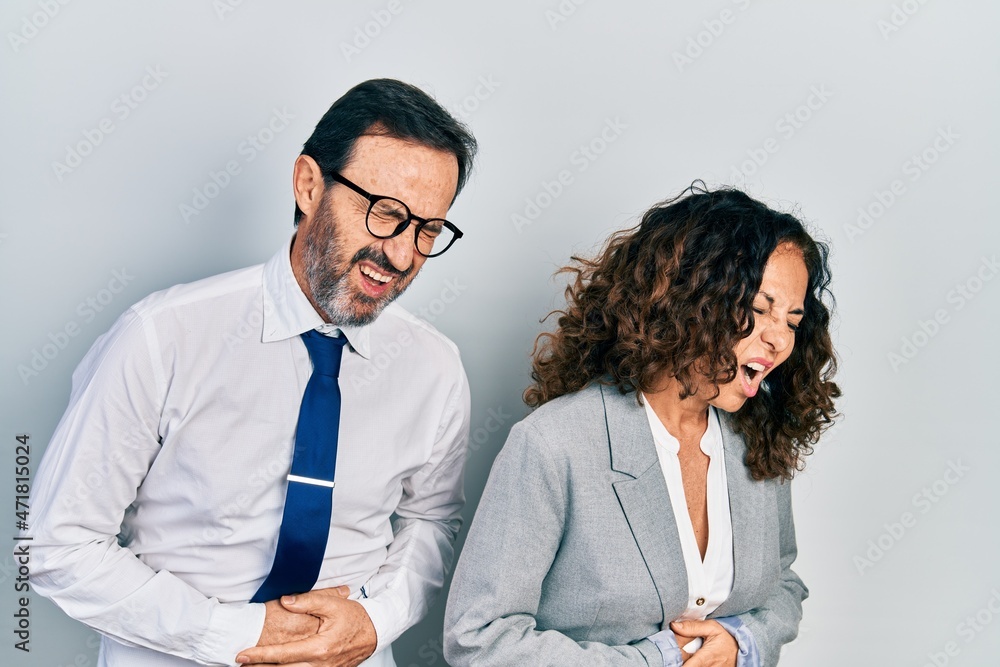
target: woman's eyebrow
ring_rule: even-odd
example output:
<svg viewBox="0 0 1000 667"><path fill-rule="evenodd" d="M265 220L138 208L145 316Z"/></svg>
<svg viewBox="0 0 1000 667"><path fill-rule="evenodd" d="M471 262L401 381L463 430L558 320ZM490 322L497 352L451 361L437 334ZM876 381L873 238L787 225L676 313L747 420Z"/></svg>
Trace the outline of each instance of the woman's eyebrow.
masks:
<svg viewBox="0 0 1000 667"><path fill-rule="evenodd" d="M773 305L775 299L770 295L762 290L757 293L763 296L768 302L768 303ZM802 308L798 308L789 311L789 314L798 315L804 315L804 311Z"/></svg>

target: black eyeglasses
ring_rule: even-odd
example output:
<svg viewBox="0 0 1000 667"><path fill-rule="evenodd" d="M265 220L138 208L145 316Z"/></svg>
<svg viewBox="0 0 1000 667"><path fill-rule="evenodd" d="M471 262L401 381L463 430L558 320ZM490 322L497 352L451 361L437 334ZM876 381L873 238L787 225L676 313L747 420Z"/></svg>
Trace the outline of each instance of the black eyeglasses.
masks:
<svg viewBox="0 0 1000 667"><path fill-rule="evenodd" d="M403 202L392 197L375 195L369 193L337 172L332 172L331 179L344 185L368 200L369 204L366 216L366 226L369 233L377 238L386 239L397 236L407 229L412 220L416 222L414 245L418 253L425 257L436 257L448 250L464 234L452 223L443 219L423 219L413 214Z"/></svg>

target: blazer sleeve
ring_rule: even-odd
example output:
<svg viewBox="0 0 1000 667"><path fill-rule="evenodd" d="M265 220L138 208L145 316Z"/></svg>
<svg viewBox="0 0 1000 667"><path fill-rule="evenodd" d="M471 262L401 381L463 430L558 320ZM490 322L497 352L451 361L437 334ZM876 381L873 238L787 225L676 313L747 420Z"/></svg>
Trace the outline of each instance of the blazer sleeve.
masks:
<svg viewBox="0 0 1000 667"><path fill-rule="evenodd" d="M531 423L521 422L514 426L505 445L495 461L458 564L450 590L445 617L444 654L449 665L483 667L516 665L640 667L649 665L664 666L664 658L656 644L646 637L630 644L613 646L592 642L578 642L559 631L537 628L536 619L544 581L560 545L568 511L568 478L565 460Z"/></svg>
<svg viewBox="0 0 1000 667"><path fill-rule="evenodd" d="M802 614L802 601L808 597L808 589L791 567L797 555L797 550L791 503L791 482L785 482L776 484L777 510L779 521L780 575L778 584L764 604L746 613L737 615L751 634L759 653L760 667L776 667L779 658L781 647L796 638Z"/></svg>

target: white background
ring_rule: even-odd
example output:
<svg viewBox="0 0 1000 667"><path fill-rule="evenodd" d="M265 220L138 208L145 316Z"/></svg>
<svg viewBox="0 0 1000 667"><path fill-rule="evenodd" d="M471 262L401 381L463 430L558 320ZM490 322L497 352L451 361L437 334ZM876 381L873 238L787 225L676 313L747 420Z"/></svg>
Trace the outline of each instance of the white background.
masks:
<svg viewBox="0 0 1000 667"><path fill-rule="evenodd" d="M845 0L830 3L751 0L673 3L552 0L485 3L397 0L353 3L245 0L241 3L9 0L1 8L0 261L3 337L0 392L0 543L14 545L14 435L30 432L34 468L67 402L71 372L96 337L127 307L153 290L266 260L292 232L291 166L301 146L327 107L354 83L387 75L420 85L469 124L483 146L474 178L449 215L467 234L446 256L430 261L402 302L430 320L461 347L473 392L473 445L468 465L466 518L472 516L490 466L511 425L527 412L519 398L528 381L529 353L544 314L561 303L561 282L551 274L574 253L590 253L613 230L632 225L643 210L701 177L711 185L737 184L773 206L798 213L832 246L843 419L824 439L793 488L800 553L796 568L811 590L798 640L784 651L782 665L988 665L1000 651L1000 593L996 430L998 281L990 261L1000 250L995 214L1000 6L987 1ZM0 554L0 664L93 666L93 633L32 594L31 654L13 650L16 568L6 546ZM443 600L395 646L401 667L439 665ZM222 188L206 187L231 159L241 170ZM280 133L263 134L275 110L295 116ZM573 180L552 198L546 188L564 169ZM259 152L243 142L257 135L269 141ZM204 205L186 220L180 205Z"/></svg>

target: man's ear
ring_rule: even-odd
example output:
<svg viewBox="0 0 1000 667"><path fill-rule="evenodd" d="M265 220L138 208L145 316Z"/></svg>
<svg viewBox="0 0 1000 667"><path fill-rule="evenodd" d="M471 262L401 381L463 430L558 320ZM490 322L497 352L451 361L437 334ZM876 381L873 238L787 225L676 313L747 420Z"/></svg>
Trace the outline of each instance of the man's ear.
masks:
<svg viewBox="0 0 1000 667"><path fill-rule="evenodd" d="M311 218L317 209L325 191L325 184L322 172L318 164L312 157L305 155L299 155L294 164L293 173L293 192L297 205L306 218Z"/></svg>

